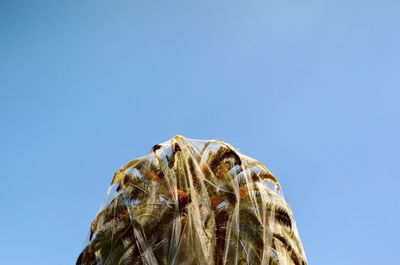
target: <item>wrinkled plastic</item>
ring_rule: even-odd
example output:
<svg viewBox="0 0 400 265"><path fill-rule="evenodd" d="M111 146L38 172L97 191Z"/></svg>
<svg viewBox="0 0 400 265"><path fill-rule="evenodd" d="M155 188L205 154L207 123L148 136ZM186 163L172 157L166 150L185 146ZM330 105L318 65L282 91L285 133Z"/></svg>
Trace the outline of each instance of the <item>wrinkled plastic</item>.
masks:
<svg viewBox="0 0 400 265"><path fill-rule="evenodd" d="M116 172L105 203L91 224L88 244L77 259L77 265L173 264L213 264L218 265L233 264L265 264L269 265L286 264L302 265L307 264L304 252L296 227L292 212L283 197L279 183L266 167L259 162L238 152L230 145L218 140L205 141L188 139L181 136L176 136L170 140L154 146L149 154L129 162Z"/></svg>

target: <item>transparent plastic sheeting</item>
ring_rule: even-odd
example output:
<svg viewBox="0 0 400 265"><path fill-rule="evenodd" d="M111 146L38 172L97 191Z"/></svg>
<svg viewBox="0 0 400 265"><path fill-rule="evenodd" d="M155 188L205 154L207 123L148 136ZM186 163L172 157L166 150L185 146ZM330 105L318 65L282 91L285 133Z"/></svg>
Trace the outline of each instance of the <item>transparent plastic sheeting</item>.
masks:
<svg viewBox="0 0 400 265"><path fill-rule="evenodd" d="M176 136L170 140L154 146L149 154L129 162L116 172L111 184L105 203L91 224L88 244L78 258L76 265L123 265L144 264L148 265L165 264L203 265L265 264L269 265L286 264L305 265L307 263L301 242L298 235L292 212L284 199L279 182L263 164L249 157L241 154L230 145L218 140L205 141L188 139L181 136Z"/></svg>

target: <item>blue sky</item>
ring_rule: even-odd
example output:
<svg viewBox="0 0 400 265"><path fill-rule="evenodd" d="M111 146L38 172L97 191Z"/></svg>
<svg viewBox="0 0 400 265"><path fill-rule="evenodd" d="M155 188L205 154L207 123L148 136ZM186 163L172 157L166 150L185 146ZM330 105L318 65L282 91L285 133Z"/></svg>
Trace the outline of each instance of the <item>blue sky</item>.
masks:
<svg viewBox="0 0 400 265"><path fill-rule="evenodd" d="M345 0L183 1L36 1L0 0L0 178L2 203L0 249L2 264L18 264L62 265L73 264L84 246L90 223L103 201L114 172L127 161L147 153L153 145L178 134L197 139L222 139L264 163L281 181L285 197L293 209L309 263L326 265L391 264L397 259L400 216L399 186L400 112L400 5L398 1L380 0Z"/></svg>

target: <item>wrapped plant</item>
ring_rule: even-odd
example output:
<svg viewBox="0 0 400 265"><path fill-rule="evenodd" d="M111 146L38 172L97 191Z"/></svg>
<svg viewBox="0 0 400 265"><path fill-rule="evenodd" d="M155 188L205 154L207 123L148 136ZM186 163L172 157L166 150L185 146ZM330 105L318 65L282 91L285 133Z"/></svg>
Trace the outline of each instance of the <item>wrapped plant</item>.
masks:
<svg viewBox="0 0 400 265"><path fill-rule="evenodd" d="M161 264L210 265L263 264L272 265L283 264L306 265L306 260L291 211L283 197L279 181L259 162L238 152L230 145L218 140L204 141L188 139L181 136L176 136L170 140L154 146L149 154L129 162L115 173L108 196L107 202L94 219L90 228L89 242L78 258L77 265L114 265L143 264L152 265Z"/></svg>

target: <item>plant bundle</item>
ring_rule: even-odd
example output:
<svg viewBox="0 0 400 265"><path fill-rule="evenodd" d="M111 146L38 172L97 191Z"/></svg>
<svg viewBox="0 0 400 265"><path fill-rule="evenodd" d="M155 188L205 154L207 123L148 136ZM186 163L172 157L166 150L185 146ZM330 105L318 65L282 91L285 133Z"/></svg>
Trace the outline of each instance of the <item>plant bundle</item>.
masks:
<svg viewBox="0 0 400 265"><path fill-rule="evenodd" d="M154 146L149 154L143 157L130 161L115 173L105 204L91 223L89 241L77 260L77 265L131 265L138 264L155 265L179 264L186 265L234 265L238 264L297 265L306 265L306 259L291 210L284 199L279 182L263 164L238 152L230 145L218 140L205 141L188 139L181 136L176 136L170 140Z"/></svg>

